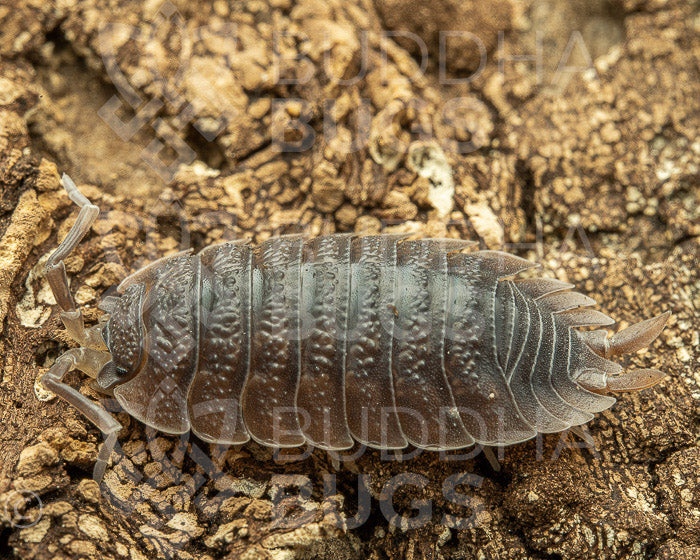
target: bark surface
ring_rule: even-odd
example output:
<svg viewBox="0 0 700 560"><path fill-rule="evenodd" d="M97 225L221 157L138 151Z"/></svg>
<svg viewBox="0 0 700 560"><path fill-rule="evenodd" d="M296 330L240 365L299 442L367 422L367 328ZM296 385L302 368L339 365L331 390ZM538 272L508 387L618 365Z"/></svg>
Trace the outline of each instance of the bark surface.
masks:
<svg viewBox="0 0 700 560"><path fill-rule="evenodd" d="M0 555L27 559L88 558L500 558L696 558L700 556L699 400L700 92L697 3L674 0L602 0L562 3L551 0L437 1L395 0L271 0L267 2L159 2L71 0L0 4ZM432 453L392 461L371 450L338 468L324 451L315 451L302 461L286 462L256 444L221 450L195 440L152 433L110 404L124 428L101 492L90 476L102 435L58 398L42 403L34 395L34 382L72 342L66 337L41 267L78 215L58 184L66 171L103 213L66 266L89 325L100 316L96 303L132 271L160 256L244 235L260 241L279 233L392 232L479 240L484 248L503 248L542 263L545 274L573 283L625 326L668 310L674 315L659 339L624 365L660 368L670 376L654 389L626 395L589 425L592 446L565 432L505 449L499 473L481 456L449 462ZM101 398L82 374L71 373L66 380L92 398ZM411 528L422 503L431 506L427 522Z"/></svg>

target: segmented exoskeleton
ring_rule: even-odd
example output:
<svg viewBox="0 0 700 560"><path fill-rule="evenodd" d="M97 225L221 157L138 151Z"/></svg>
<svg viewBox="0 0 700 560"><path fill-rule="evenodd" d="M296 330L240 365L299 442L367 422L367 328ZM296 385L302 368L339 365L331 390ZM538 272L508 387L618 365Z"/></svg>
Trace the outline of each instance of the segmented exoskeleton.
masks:
<svg viewBox="0 0 700 560"><path fill-rule="evenodd" d="M74 367L94 376L100 389L113 395L131 416L165 433L178 434L191 430L204 441L242 445L251 438L268 446L285 447L309 444L329 450L348 449L357 441L376 448L399 449L410 445L433 450L459 449L474 444L507 445L586 423L616 402L609 392L641 389L659 382L665 375L655 369L621 373L623 368L605 358L646 347L663 329L669 313L634 325L608 339L606 330L580 331L575 327L608 326L615 321L589 308L595 301L571 290L572 285L548 278L512 279L535 263L498 251L464 251L471 244L453 239L408 240L396 235L357 236L341 234L306 239L301 236L276 237L255 246L241 239L210 247L197 254L187 251L160 260L132 274L119 285L119 297L106 297L101 304L109 319L87 329L69 291L63 259L78 244L99 213L64 174L63 183L71 199L82 207L76 224L47 263L47 275L70 335L82 346L64 353L41 379L45 386L78 408L104 432L106 439L95 467L95 478L101 478L121 425L110 414L61 379Z"/></svg>

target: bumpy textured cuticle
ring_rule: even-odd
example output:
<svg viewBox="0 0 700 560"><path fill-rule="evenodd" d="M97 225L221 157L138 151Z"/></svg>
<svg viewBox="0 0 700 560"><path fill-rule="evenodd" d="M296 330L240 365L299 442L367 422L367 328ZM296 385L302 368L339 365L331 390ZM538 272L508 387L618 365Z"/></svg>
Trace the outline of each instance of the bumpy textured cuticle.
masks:
<svg viewBox="0 0 700 560"><path fill-rule="evenodd" d="M498 251L461 252L466 242L444 239L407 240L398 235L332 235L308 239L298 236L276 237L256 246L241 240L209 247L197 255L185 252L160 261L124 281L122 298L108 302L111 317L104 330L114 365L104 371L125 373L114 382L114 393L126 411L143 422L166 433L182 433L190 429L207 442L240 444L252 439L269 446L288 447L307 443L327 449L348 449L356 441L376 448L395 449L411 445L431 449L455 449L479 443L505 446L529 439L539 432L556 432L584 423L616 401L604 391L626 386L617 377L622 367L605 359L606 331L581 332L574 327L610 325L613 319L591 308L593 299L571 290L572 285L550 279L511 279L535 263ZM660 319L629 331L621 338L632 348L658 334Z"/></svg>

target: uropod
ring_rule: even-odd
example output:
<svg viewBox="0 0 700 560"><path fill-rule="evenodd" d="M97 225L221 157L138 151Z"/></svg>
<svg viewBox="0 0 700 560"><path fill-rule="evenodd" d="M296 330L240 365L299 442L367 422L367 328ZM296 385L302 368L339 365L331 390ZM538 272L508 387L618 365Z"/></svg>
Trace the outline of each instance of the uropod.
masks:
<svg viewBox="0 0 700 560"><path fill-rule="evenodd" d="M357 442L379 449L401 449L409 445L435 451L460 449L474 445L505 446L584 424L616 402L611 393L644 389L661 381L666 375L655 369L626 370L608 358L645 348L664 328L669 312L631 326L610 337L605 329L581 330L577 327L607 327L616 321L592 308L593 299L573 291L573 285L549 278L519 279L517 274L537 264L503 252L474 250L471 243L453 239L408 240L400 236L338 234L309 238L282 235L256 245L241 239L208 247L196 255L188 250L159 260L129 275L118 287L118 296L105 296L99 307L107 313L97 325L87 328L69 290L63 259L78 245L100 212L64 173L62 181L69 197L81 208L76 223L47 262L46 274L68 333L80 346L63 353L42 377L40 383L81 411L105 436L92 476L101 480L122 425L106 410L62 380L74 368L94 378L100 390L115 397L127 414L167 435L191 432L209 443L242 444L251 439L271 447L293 447L305 444L328 450L346 450Z"/></svg>

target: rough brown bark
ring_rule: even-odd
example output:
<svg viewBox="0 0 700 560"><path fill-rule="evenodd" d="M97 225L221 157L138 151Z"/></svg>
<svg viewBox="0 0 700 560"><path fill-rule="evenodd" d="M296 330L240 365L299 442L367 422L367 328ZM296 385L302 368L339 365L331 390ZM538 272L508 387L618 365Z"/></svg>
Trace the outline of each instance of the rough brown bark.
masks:
<svg viewBox="0 0 700 560"><path fill-rule="evenodd" d="M560 3L546 0L422 3L409 0L363 0L169 3L111 2L108 9L91 0L72 2L0 3L0 415L0 555L24 558L697 558L700 554L698 306L700 112L698 12L693 2L628 0ZM78 214L59 188L59 172L66 171L103 212L88 238L66 264L89 323L96 321L98 300L125 275L159 256L243 235L260 240L280 232L407 231L418 235L472 238L491 248L504 247L542 263L546 273L574 283L625 325L671 309L670 325L650 349L629 358L630 365L663 369L670 377L655 389L625 396L589 425L595 449L579 449L572 435L556 434L506 449L501 473L494 473L482 457L450 463L429 452L405 461L386 461L375 451L337 470L323 451L295 463L274 462L269 451L253 444L222 453L194 440L178 452L178 439L152 434L122 413L121 452L107 472L103 494L89 476L102 437L74 410L59 401L40 402L34 395L34 381L68 345L40 267ZM314 485L298 527L275 525L275 507L294 502L280 494L280 475L302 475ZM393 497L395 512L408 518L421 498L433 504L430 523L410 530L405 519L386 516L378 503L394 475L425 476L426 487L403 486ZM468 83L453 83L478 69L480 51L463 35L448 44L444 76L440 71L439 31L472 32L483 44L487 63ZM359 473L369 474L372 499L368 520L358 528L342 528L357 511ZM120 119L143 116L146 122L117 134L105 108L119 86L130 84L118 99ZM469 473L458 489L469 501L461 506L444 499L443 483L459 473ZM180 169L155 164L144 149L157 137L165 146L162 160L180 156ZM412 32L426 42L427 68L419 72L420 50L405 37L383 36L383 30ZM541 38L541 73L533 62L514 62L507 57L534 53ZM444 514L471 519L466 528L446 528ZM83 376L71 374L68 382L99 399ZM337 496L323 496L325 474L336 476ZM308 143L298 152L280 150L279 141ZM357 151L343 149L353 139L365 139ZM194 445L217 465L207 467Z"/></svg>

